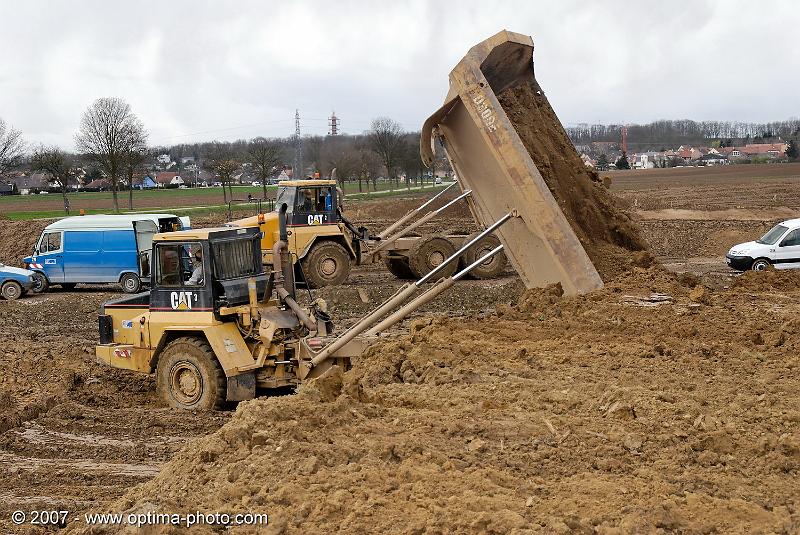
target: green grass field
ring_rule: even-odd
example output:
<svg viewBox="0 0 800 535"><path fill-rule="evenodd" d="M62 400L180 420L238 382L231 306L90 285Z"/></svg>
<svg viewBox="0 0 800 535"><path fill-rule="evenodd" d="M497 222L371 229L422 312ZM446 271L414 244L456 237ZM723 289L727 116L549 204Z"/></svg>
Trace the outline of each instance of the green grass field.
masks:
<svg viewBox="0 0 800 535"><path fill-rule="evenodd" d="M118 192L118 201L121 213L162 211L182 215L199 215L226 211L229 207L225 204L222 187L215 188L196 188L135 191L133 209L129 209L128 191ZM45 195L5 196L0 198L0 219L17 220L46 219L64 217L63 197L56 192ZM71 215L77 215L82 209L85 214L113 213L112 193L108 192L79 192L68 194ZM256 213L257 203L247 203L247 195L249 194L255 199L261 198L264 190L260 187L234 186L231 210L239 213L246 212ZM401 188L392 190L387 183L378 183L378 191L358 192L358 183L349 183L344 187L348 199L365 199L407 194L408 191L402 183ZM274 198L277 186L271 185L267 187L267 198ZM435 186L426 183L423 191L432 191L441 189L443 185ZM412 187L411 192L422 191L422 187Z"/></svg>

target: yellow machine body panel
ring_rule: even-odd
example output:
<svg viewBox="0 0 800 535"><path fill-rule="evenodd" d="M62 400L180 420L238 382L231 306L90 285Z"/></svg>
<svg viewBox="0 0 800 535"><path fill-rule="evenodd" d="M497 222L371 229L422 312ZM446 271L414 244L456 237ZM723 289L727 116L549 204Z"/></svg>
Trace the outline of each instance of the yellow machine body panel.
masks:
<svg viewBox="0 0 800 535"><path fill-rule="evenodd" d="M581 294L603 287L601 279L501 105L497 95L507 88L522 83L536 84L533 69L533 43L530 37L507 31L503 31L473 47L450 73L450 89L443 106L424 122L421 139L421 157L428 166L433 160L433 143L436 137L441 139L449 160L457 176L462 190L472 190L470 205L476 220L483 226L488 226L513 210L517 216L498 229L496 234L504 246L504 251L528 289L560 281L566 294Z"/></svg>

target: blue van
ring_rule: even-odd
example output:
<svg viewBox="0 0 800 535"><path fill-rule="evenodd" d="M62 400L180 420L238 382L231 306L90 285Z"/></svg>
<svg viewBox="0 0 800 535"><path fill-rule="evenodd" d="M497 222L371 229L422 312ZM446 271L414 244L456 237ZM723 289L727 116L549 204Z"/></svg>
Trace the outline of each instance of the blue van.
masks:
<svg viewBox="0 0 800 535"><path fill-rule="evenodd" d="M128 215L93 215L68 217L48 225L43 231L32 256L24 258L25 267L34 272L34 293L42 293L53 283L69 290L79 283L120 283L126 293L138 293L143 283L149 283L150 269L150 253L154 233L189 229L189 217L179 217L169 214L132 214Z"/></svg>

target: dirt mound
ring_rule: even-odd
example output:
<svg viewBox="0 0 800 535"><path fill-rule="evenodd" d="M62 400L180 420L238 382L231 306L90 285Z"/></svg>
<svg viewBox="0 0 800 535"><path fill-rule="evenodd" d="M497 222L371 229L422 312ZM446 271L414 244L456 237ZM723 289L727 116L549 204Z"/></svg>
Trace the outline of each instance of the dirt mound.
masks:
<svg viewBox="0 0 800 535"><path fill-rule="evenodd" d="M522 84L503 91L499 96L500 102L557 202L604 280L608 279L619 272L619 264L626 264L630 251L646 250L647 246L638 225L618 205L595 171L586 167L578 155L541 89L536 85Z"/></svg>
<svg viewBox="0 0 800 535"><path fill-rule="evenodd" d="M468 532L501 533L526 530L567 533L694 532L796 532L800 527L795 480L800 472L800 356L800 329L796 328L799 291L777 309L769 295L714 294L657 267L635 268L591 295L564 298L556 286L530 292L489 318L422 318L413 322L409 335L377 343L345 373L335 370L291 396L243 402L230 422L216 433L189 445L155 478L104 509L115 512L180 511L269 512L272 532Z"/></svg>
<svg viewBox="0 0 800 535"><path fill-rule="evenodd" d="M800 290L800 273L796 270L779 270L772 269L763 271L748 271L743 273L735 279L732 288L743 291L774 292L783 292Z"/></svg>
<svg viewBox="0 0 800 535"><path fill-rule="evenodd" d="M43 229L54 220L14 221L0 219L0 262L13 266L21 266L21 259L26 256L31 255Z"/></svg>

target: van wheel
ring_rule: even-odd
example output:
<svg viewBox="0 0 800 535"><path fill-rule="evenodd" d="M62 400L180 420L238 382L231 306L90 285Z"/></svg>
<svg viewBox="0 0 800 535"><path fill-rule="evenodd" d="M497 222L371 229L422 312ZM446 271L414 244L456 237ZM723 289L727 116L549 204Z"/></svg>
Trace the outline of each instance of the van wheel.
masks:
<svg viewBox="0 0 800 535"><path fill-rule="evenodd" d="M125 293L131 293L131 294L139 292L141 288L141 281L137 274L131 273L126 273L121 277L120 281L122 288Z"/></svg>
<svg viewBox="0 0 800 535"><path fill-rule="evenodd" d="M314 245L309 253L301 260L303 273L310 288L318 288L339 285L345 282L350 273L350 257L347 250L340 244L332 241L326 241Z"/></svg>
<svg viewBox="0 0 800 535"><path fill-rule="evenodd" d="M7 281L0 288L0 295L7 300L11 301L16 299L20 297L23 293L22 286L18 282L14 281Z"/></svg>
<svg viewBox="0 0 800 535"><path fill-rule="evenodd" d="M754 271L764 271L770 269L773 265L767 260L762 258L754 261L750 268Z"/></svg>
<svg viewBox="0 0 800 535"><path fill-rule="evenodd" d="M34 272L33 279L33 285L31 291L36 294L42 293L46 291L49 287L49 282L47 278L43 273L39 272Z"/></svg>
<svg viewBox="0 0 800 535"><path fill-rule="evenodd" d="M222 409L226 396L226 377L210 345L204 340L191 337L182 337L170 342L164 350L159 360L157 368L157 389L160 397L171 407L189 410L198 410L205 411Z"/></svg>

